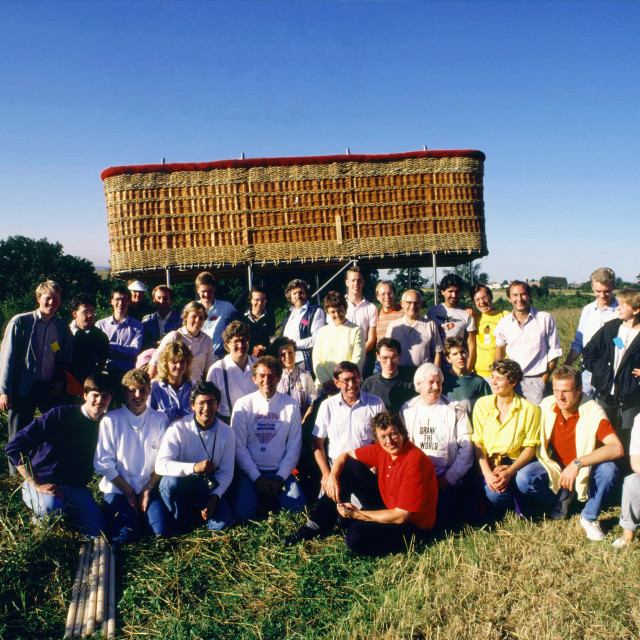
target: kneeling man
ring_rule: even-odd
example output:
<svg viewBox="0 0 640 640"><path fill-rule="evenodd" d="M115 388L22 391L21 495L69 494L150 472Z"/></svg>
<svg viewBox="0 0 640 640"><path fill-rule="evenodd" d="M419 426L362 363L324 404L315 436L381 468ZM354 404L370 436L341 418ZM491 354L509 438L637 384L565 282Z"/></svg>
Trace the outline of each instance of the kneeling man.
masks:
<svg viewBox="0 0 640 640"><path fill-rule="evenodd" d="M541 404L541 426L540 443L536 452L538 461L524 468L515 480L521 493L530 495L551 507L549 518L560 519L566 517L571 500L575 494L581 502L586 502L580 517L580 523L589 539L598 541L605 538L597 519L607 498L616 485L618 477L618 468L614 461L624 455L623 446L602 408L582 392L581 373L566 364L557 368L553 377L553 395L544 399Z"/></svg>
<svg viewBox="0 0 640 640"><path fill-rule="evenodd" d="M164 435L156 461L155 470L158 475L163 476L160 482L160 494L178 526L184 529L189 529L204 521L211 531L220 531L232 523L233 515L224 494L233 480L234 467L235 439L231 428L215 417L221 398L220 390L211 382L199 382L191 389L190 402L194 415L186 417L173 423Z"/></svg>
<svg viewBox="0 0 640 640"><path fill-rule="evenodd" d="M96 373L89 376L84 383L84 402L82 406L72 405L54 408L36 419L24 429L20 430L6 446L5 451L10 461L25 480L22 489L23 500L33 512L35 521L43 520L46 516L64 513L68 522L86 535L97 536L105 527L103 515L87 485L93 475L93 461L98 439L99 421L111 401L112 390L109 376L105 373Z"/></svg>
<svg viewBox="0 0 640 640"><path fill-rule="evenodd" d="M339 515L348 522L345 541L350 550L357 554L368 555L380 555L405 550L411 543L411 539L424 539L435 523L438 487L433 462L409 440L406 428L400 415L393 411L385 411L373 417L372 427L376 443L343 453L334 461L326 488L326 494L320 498L307 523L296 533L285 538L285 543L292 544L329 533ZM371 468L379 469L377 476L370 472Z"/></svg>
<svg viewBox="0 0 640 640"><path fill-rule="evenodd" d="M306 502L304 495L293 474L300 456L302 440L301 416L298 402L286 394L277 392L277 386L282 374L282 364L272 356L262 356L252 364L252 378L259 390L239 399L234 405L231 424L235 434L235 451L238 474L234 488L233 504L236 517L242 520L249 520L283 508L294 512L302 510Z"/></svg>

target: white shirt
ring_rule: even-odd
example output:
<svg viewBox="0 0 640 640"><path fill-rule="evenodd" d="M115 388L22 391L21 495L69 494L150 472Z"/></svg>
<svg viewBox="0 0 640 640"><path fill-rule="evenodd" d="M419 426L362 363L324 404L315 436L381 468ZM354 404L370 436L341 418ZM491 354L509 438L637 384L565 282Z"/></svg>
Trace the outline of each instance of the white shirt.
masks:
<svg viewBox="0 0 640 640"><path fill-rule="evenodd" d="M234 406L231 424L236 437L235 455L237 465L253 482L264 472L276 471L276 475L286 480L291 475L299 460L302 443L301 415L298 403L287 395L277 392L268 400L260 392L256 391L239 399Z"/></svg>
<svg viewBox="0 0 640 640"><path fill-rule="evenodd" d="M119 475L128 483L136 494L140 493L153 474L160 445L169 423L167 416L161 412L148 408L136 417L126 406L105 414L100 423L98 441L94 461L96 473L103 476L99 484L99 489L105 493L115 493L122 494L122 491L111 481Z"/></svg>
<svg viewBox="0 0 640 640"><path fill-rule="evenodd" d="M629 455L640 455L640 413L635 417L632 429L631 436L629 451Z"/></svg>
<svg viewBox="0 0 640 640"><path fill-rule="evenodd" d="M324 311L320 307L316 310L311 320L311 335L307 338L300 338L300 325L302 318L307 311L310 304L308 301L298 310L293 306L290 307L290 315L288 320L283 329L282 336L293 340L296 344L296 363L304 362L304 358L301 349L311 349L315 343L315 337L317 333L326 323L326 316Z"/></svg>
<svg viewBox="0 0 640 640"><path fill-rule="evenodd" d="M401 412L407 428L410 440L424 452L432 461L438 477L444 474L446 481L455 486L470 468L473 462L474 452L471 440L472 428L466 412L458 403L443 396L434 405L426 406L419 395L403 405Z"/></svg>
<svg viewBox="0 0 640 640"><path fill-rule="evenodd" d="M348 320L362 328L365 334L365 339L368 338L369 328L377 326L378 314L378 309L374 304L363 298L356 306L347 298L347 309L346 316Z"/></svg>
<svg viewBox="0 0 640 640"><path fill-rule="evenodd" d="M213 364L207 375L207 381L213 382L217 386L221 393L221 399L218 411L219 415L227 417L231 415L231 409L228 402L227 391L231 402L231 408L239 398L255 391L257 387L253 381L251 373L252 365L256 358L248 355L248 359L244 369L240 368L233 360L230 354ZM224 381L224 369L226 368L228 383L228 390Z"/></svg>
<svg viewBox="0 0 640 640"><path fill-rule="evenodd" d="M590 341L593 336L607 321L617 318L616 308L618 307L618 301L614 300L612 304L602 309L599 308L596 300L583 307L574 339L569 348L579 354L581 354L584 346Z"/></svg>
<svg viewBox="0 0 640 640"><path fill-rule="evenodd" d="M191 380L194 384L203 380L209 369L216 359L214 355L213 347L213 343L210 337L202 331L195 338L190 334L184 326L179 329L171 332L164 336L158 348L155 352L150 362L153 366L157 366L159 355L163 348L170 343L179 340L188 346L193 356L191 368Z"/></svg>
<svg viewBox="0 0 640 640"><path fill-rule="evenodd" d="M497 325L494 333L497 346L506 346L508 358L515 360L521 367L525 377L532 377L544 375L547 371L548 363L562 355L556 324L553 318L549 313L531 308L529 314L523 325L520 325L513 312L501 319Z"/></svg>
<svg viewBox="0 0 640 640"><path fill-rule="evenodd" d="M313 435L319 438L328 438L328 455L331 460L335 460L342 453L372 444L374 440L372 433L371 422L373 417L386 410L384 403L379 397L361 391L358 400L352 407L344 401L341 393L326 399L320 405L313 430Z"/></svg>
<svg viewBox="0 0 640 640"><path fill-rule="evenodd" d="M203 431L196 423L194 418L174 422L167 431L161 445L156 462L156 473L169 476L184 477L193 475L194 464L208 459L212 460L214 467L214 476L218 483L218 487L211 494L222 497L233 479L235 452L235 439L234 434L230 427L217 419L209 429Z"/></svg>

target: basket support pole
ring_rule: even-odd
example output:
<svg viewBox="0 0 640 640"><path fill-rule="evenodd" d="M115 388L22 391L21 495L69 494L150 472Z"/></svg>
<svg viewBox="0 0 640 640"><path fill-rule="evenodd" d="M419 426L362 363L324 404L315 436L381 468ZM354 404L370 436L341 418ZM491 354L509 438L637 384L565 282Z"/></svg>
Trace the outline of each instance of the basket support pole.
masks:
<svg viewBox="0 0 640 640"><path fill-rule="evenodd" d="M247 267L248 277L248 284L249 292L253 286L253 276L252 265L248 263Z"/></svg>
<svg viewBox="0 0 640 640"><path fill-rule="evenodd" d="M313 297L319 295L322 290L328 286L330 282L331 282L341 273L350 267L352 264L356 264L356 260L350 260L336 273L320 287L310 296Z"/></svg>
<svg viewBox="0 0 640 640"><path fill-rule="evenodd" d="M432 252L433 275L434 302L435 306L438 304L437 289L437 272L436 253Z"/></svg>
<svg viewBox="0 0 640 640"><path fill-rule="evenodd" d="M170 270L167 266L165 269L166 277L166 283L167 287L171 287L171 283Z"/></svg>

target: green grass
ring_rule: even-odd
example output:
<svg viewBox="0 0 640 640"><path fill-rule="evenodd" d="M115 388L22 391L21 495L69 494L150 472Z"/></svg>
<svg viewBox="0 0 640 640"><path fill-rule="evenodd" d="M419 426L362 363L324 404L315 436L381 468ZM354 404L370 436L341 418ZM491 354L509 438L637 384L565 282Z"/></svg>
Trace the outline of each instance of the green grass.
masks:
<svg viewBox="0 0 640 640"><path fill-rule="evenodd" d="M468 528L459 534L446 536L423 548L379 559L352 557L338 534L289 549L279 540L304 522L304 515L279 514L273 523L263 522L216 535L203 529L178 539L156 541L147 539L126 548L118 559L118 637L178 639L316 639L320 638L371 639L523 639L546 638L628 639L640 637L640 565L637 547L617 553L609 543L618 532L618 508L604 514L604 527L611 532L604 544L587 541L575 515L563 522L522 522L511 516L493 530ZM45 528L34 527L20 500L18 480L0 477L0 638L62 638L80 539L56 522ZM577 323L577 310L556 314L564 349Z"/></svg>

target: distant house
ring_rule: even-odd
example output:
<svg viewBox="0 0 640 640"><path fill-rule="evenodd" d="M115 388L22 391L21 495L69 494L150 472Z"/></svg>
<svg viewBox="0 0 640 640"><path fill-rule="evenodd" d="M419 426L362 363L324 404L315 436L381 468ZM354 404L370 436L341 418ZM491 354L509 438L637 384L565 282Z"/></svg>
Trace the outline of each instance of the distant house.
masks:
<svg viewBox="0 0 640 640"><path fill-rule="evenodd" d="M544 276L540 280L540 286L544 287L545 286L550 289L566 289L569 287L567 278L563 277Z"/></svg>

